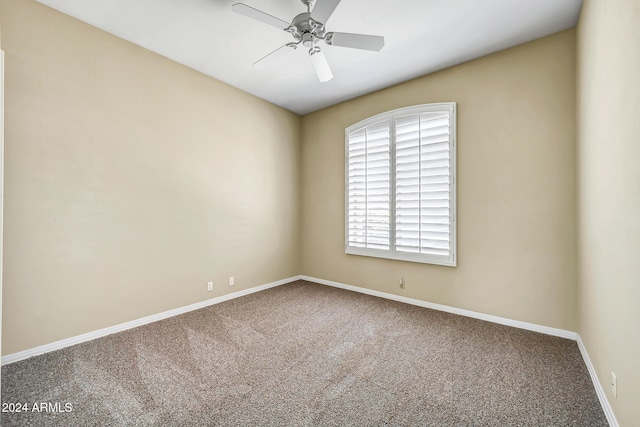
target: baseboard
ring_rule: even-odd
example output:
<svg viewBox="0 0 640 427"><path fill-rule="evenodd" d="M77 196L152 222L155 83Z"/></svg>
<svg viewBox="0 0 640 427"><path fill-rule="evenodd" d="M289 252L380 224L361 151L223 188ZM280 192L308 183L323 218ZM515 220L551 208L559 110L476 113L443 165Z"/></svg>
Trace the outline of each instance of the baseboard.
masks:
<svg viewBox="0 0 640 427"><path fill-rule="evenodd" d="M611 427L619 427L617 420L607 398L603 388L597 376L595 369L592 364L589 357L585 346L579 334L577 335L577 343L580 351L589 373L597 395L606 417Z"/></svg>
<svg viewBox="0 0 640 427"><path fill-rule="evenodd" d="M619 427L618 423L579 334L565 330L500 317L411 298L327 280L302 275L291 277L185 306L84 334L8 355L2 357L2 365L13 363L24 359L95 339L171 317L271 288L293 282L297 280L302 280L352 291L401 302L422 307L487 321L577 341L578 346L589 373L598 397L606 417L611 427Z"/></svg>
<svg viewBox="0 0 640 427"><path fill-rule="evenodd" d="M588 355L579 333L500 317L433 303L388 293L307 276L301 275L301 279L307 281L348 290L418 306L446 312L496 323L555 336L569 339L577 341L580 352L586 365L599 400L609 424L612 427L620 427Z"/></svg>
<svg viewBox="0 0 640 427"><path fill-rule="evenodd" d="M301 279L299 275L284 279L218 297L163 312L120 324L65 339L19 352L7 355L2 357L2 365L8 364L42 354L60 349L133 328L168 318L233 299L278 286Z"/></svg>
<svg viewBox="0 0 640 427"><path fill-rule="evenodd" d="M49 352L133 328L226 301L302 279L307 281L357 292L418 306L474 318L491 322L574 340L578 338L577 333L520 321L500 317L471 311L388 293L302 275L304 276L295 276L207 300L163 312L120 324L65 339L8 355L2 357L2 365L8 364L34 356Z"/></svg>
<svg viewBox="0 0 640 427"><path fill-rule="evenodd" d="M369 289L302 275L300 278L307 281L339 288L397 301L417 306L455 314L487 321L495 323L555 336L573 340L577 340L577 333L570 331L529 323L500 317L472 311L429 302L421 300Z"/></svg>

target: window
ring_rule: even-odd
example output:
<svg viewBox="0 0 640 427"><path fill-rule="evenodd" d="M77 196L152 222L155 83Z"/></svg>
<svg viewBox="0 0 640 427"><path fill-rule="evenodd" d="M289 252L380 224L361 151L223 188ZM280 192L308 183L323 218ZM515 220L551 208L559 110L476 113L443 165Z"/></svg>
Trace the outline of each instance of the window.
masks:
<svg viewBox="0 0 640 427"><path fill-rule="evenodd" d="M400 109L378 115L348 127L345 132L346 169L345 216L346 253L360 255L451 266L456 266L455 179L456 162L455 153L456 103L437 103Z"/></svg>

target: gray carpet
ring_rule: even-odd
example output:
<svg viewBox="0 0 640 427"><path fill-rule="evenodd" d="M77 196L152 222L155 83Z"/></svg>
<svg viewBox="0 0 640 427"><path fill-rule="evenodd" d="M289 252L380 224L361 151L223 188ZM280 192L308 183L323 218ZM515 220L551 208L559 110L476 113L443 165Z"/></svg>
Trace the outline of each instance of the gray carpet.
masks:
<svg viewBox="0 0 640 427"><path fill-rule="evenodd" d="M160 426L348 426L608 426L576 342L300 281L282 286L2 367L2 401L28 403L28 413L2 413L2 426L36 425L83 426L155 425ZM35 402L51 403L45 412L32 412Z"/></svg>

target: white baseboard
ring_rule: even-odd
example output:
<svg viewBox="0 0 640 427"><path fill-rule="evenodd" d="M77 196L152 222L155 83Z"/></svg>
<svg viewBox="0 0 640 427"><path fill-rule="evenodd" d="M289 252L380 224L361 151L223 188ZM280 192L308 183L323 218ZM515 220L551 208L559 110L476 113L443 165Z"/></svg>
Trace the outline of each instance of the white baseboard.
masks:
<svg viewBox="0 0 640 427"><path fill-rule="evenodd" d="M133 328L185 313L257 292L295 281L300 279L300 276L294 276L285 279L251 288L181 307L120 324L65 339L8 355L2 357L2 366L34 356L53 351Z"/></svg>
<svg viewBox="0 0 640 427"><path fill-rule="evenodd" d="M612 427L619 427L619 425L588 355L585 347L578 333L500 317L428 302L420 300L374 290L302 275L300 278L307 281L335 287L370 295L418 306L437 310L505 325L569 339L577 341L578 346L589 373L597 395L609 424Z"/></svg>
<svg viewBox="0 0 640 427"><path fill-rule="evenodd" d="M606 417L611 427L619 427L617 420L611 406L610 405L603 388L597 376L595 369L592 364L589 357L585 346L579 334L578 333L577 340L578 346L595 388L597 395Z"/></svg>
<svg viewBox="0 0 640 427"><path fill-rule="evenodd" d="M300 276L302 280L335 287L401 302L422 307L487 321L495 323L555 336L573 340L577 340L577 333L570 331L529 323L467 310L429 302L421 300L355 286L307 276Z"/></svg>
<svg viewBox="0 0 640 427"><path fill-rule="evenodd" d="M611 427L620 427L602 387L579 334L569 331L500 317L411 298L327 280L302 275L288 278L251 288L170 310L160 313L95 331L51 343L2 357L2 365L8 364L34 356L53 351L133 328L240 297L299 280L303 280L319 284L335 287L422 307L487 321L577 341L578 346L586 365L598 397L606 417Z"/></svg>

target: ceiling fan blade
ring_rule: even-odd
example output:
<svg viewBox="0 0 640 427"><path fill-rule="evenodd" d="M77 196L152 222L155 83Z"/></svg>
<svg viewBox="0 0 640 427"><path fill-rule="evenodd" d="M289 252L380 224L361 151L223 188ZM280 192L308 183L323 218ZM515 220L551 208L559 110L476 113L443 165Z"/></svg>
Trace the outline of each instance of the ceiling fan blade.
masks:
<svg viewBox="0 0 640 427"><path fill-rule="evenodd" d="M317 22L325 24L331 16L341 0L317 0L317 1L311 13L310 18Z"/></svg>
<svg viewBox="0 0 640 427"><path fill-rule="evenodd" d="M331 70L324 54L322 51L317 51L311 54L311 59L320 82L326 82L332 79L333 77Z"/></svg>
<svg viewBox="0 0 640 427"><path fill-rule="evenodd" d="M326 43L332 46L336 46L352 48L373 51L380 51L384 46L384 37L380 36L357 34L353 33L331 32L327 34L325 39Z"/></svg>
<svg viewBox="0 0 640 427"><path fill-rule="evenodd" d="M242 3L237 3L232 5L232 10L237 13L273 26L283 30L289 27L290 23L268 14L259 10L246 5Z"/></svg>

